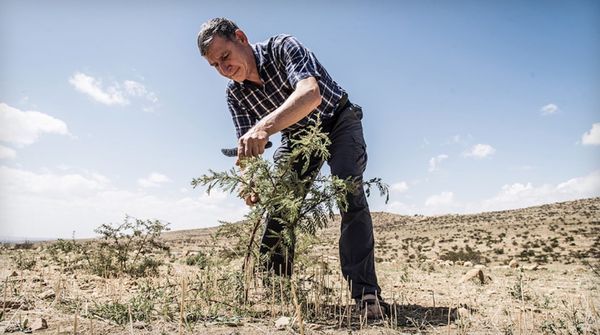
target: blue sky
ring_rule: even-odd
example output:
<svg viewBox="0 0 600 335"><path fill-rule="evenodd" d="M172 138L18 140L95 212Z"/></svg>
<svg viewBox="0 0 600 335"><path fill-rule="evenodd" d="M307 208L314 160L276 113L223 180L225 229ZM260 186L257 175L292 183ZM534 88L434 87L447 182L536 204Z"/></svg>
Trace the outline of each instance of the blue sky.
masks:
<svg viewBox="0 0 600 335"><path fill-rule="evenodd" d="M48 237L93 236L93 229L102 223L122 221L125 215L169 221L173 230L213 226L220 220L239 220L247 210L239 198L218 192L211 195L190 188L190 180L210 170L230 169L234 161L221 156L219 148L235 145L235 133L225 103L225 82L199 54L195 42L201 23L215 16L226 16L236 21L254 43L280 33L292 34L314 52L335 80L349 92L351 100L363 107L365 136L370 159L365 178L381 177L393 188L389 205L377 197L370 200L372 210L409 214L469 213L521 207L600 195L600 3L593 1L414 1L344 2L238 1L234 2L170 1L141 2L1 1L0 10L0 237Z"/></svg>

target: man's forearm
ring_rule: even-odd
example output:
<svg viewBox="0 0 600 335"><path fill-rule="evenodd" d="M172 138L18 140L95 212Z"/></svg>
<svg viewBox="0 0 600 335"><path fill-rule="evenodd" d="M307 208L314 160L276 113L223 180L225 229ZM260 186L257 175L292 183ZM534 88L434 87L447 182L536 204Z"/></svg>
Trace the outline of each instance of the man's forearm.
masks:
<svg viewBox="0 0 600 335"><path fill-rule="evenodd" d="M280 107L266 116L257 123L238 140L238 161L245 157L256 156L262 154L270 136L296 123L304 118L320 105L321 101L321 97L318 83L314 77L309 77L298 82L295 90Z"/></svg>
<svg viewBox="0 0 600 335"><path fill-rule="evenodd" d="M270 136L296 123L304 118L320 105L321 101L321 96L317 80L313 77L309 77L298 82L295 90L281 106L258 122L254 127L258 131L264 131Z"/></svg>

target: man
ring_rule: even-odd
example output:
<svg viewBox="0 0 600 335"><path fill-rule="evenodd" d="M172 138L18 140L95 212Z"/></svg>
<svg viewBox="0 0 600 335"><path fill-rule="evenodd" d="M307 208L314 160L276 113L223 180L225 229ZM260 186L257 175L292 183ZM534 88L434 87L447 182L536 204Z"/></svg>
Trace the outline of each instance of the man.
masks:
<svg viewBox="0 0 600 335"><path fill-rule="evenodd" d="M362 184L362 177L367 161L366 147L363 136L361 107L348 102L347 93L334 81L313 54L291 35L277 35L262 43L250 44L246 35L235 23L225 18L215 18L204 23L198 35L198 46L203 57L223 76L230 79L227 88L227 103L233 119L238 139L238 163L246 157L261 155L270 136L282 131L282 143L274 155L275 162L291 152L290 140L313 119L320 115L323 129L331 139L329 164L332 174L343 179L350 177ZM374 261L374 240L372 222L364 191L360 186L355 192L348 192L348 209L342 213L341 233L339 244L342 273L350 282L352 296L371 319L380 315L381 290L377 282ZM293 244L288 250L271 253L266 266L281 275L291 275L293 255ZM276 213L270 213L261 246L261 253L265 254L278 242L277 238L268 232L279 232L284 228L276 218ZM322 162L311 161L309 170L302 177L308 177L320 169ZM251 205L258 201L257 195L246 197L246 204Z"/></svg>

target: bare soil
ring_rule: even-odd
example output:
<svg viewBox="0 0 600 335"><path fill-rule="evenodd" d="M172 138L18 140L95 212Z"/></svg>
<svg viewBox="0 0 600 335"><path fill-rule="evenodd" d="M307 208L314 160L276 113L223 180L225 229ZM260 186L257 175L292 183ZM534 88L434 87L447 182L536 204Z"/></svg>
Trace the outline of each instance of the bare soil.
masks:
<svg viewBox="0 0 600 335"><path fill-rule="evenodd" d="M247 303L240 298L240 271L243 258L234 236L216 236L217 228L167 232L160 238L171 248L168 255L157 255L163 262L158 276L135 278L125 275L102 278L83 268L59 264L47 253L54 240L30 245L3 245L0 250L1 305L0 332L54 334L294 334L391 334L408 333L455 334L600 334L600 197L520 209L469 215L407 216L385 213L372 213L375 228L377 270L383 297L392 307L392 314L381 320L364 320L357 312L348 296L347 285L340 277L337 242L339 235L339 216L315 237L302 239L298 244L295 277L291 285L297 287L297 305L282 281L264 281L266 274L259 274L249 286ZM470 270L474 278L463 278ZM40 325L42 319L47 323L47 329ZM235 233L236 225L228 231ZM281 317L289 317L287 324Z"/></svg>

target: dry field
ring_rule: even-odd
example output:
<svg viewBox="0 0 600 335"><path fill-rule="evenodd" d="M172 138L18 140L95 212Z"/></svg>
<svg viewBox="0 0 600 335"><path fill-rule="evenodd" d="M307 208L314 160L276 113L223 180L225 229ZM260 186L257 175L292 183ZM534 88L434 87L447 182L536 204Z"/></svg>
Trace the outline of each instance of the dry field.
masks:
<svg viewBox="0 0 600 335"><path fill-rule="evenodd" d="M244 224L231 224L219 230L215 228L163 233L159 239L169 250L154 249L143 254L158 262L142 263L142 271L135 274L100 272L96 262L101 258L94 241L52 241L34 244L4 245L0 248L1 301L0 332L47 334L347 334L389 334L408 333L455 334L600 334L600 197L515 210L468 215L422 216L404 216L385 213L373 213L376 237L377 269L385 300L394 306L391 316L379 321L364 320L353 308L344 281L340 278L337 245L339 226L337 219L316 237L303 237L298 244L295 275L292 281L282 281L260 273L249 279L240 272L245 246L236 236L246 234Z"/></svg>

